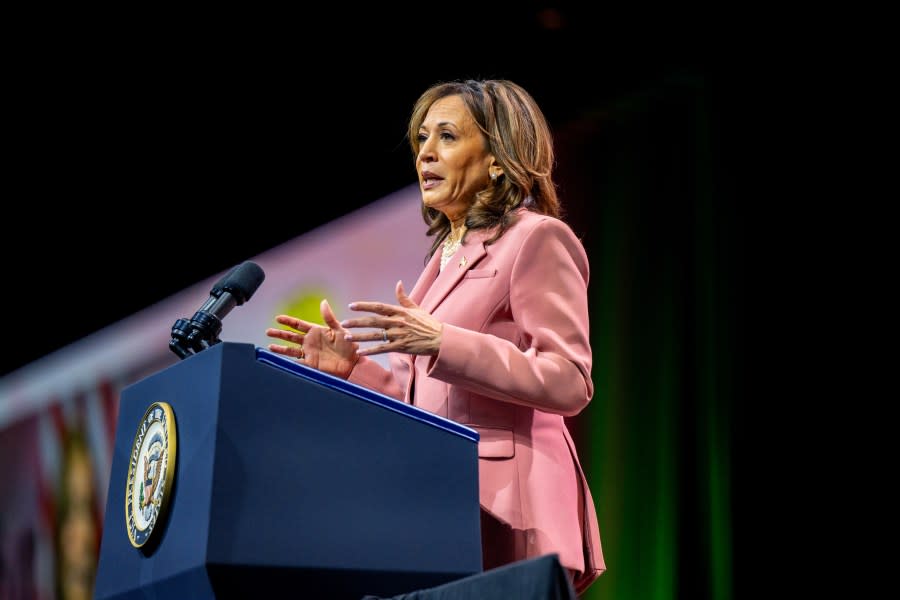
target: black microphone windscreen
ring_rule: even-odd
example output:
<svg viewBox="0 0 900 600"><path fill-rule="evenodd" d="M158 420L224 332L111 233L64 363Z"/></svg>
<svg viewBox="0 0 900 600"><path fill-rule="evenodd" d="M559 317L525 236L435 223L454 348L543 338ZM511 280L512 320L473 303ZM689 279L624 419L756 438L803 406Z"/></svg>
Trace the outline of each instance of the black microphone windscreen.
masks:
<svg viewBox="0 0 900 600"><path fill-rule="evenodd" d="M240 266L240 265L233 267L218 280L216 282L211 289L211 295L212 295L218 298L224 290L225 285Z"/></svg>
<svg viewBox="0 0 900 600"><path fill-rule="evenodd" d="M250 261L246 261L232 270L226 277L221 287L223 291L229 292L236 299L238 306L249 300L262 283L265 278L265 273L258 265Z"/></svg>

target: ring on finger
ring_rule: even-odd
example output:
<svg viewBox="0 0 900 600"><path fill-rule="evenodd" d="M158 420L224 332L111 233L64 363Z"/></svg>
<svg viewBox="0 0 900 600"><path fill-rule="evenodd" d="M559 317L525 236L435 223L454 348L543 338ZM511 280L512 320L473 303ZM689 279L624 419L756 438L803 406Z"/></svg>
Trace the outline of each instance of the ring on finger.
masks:
<svg viewBox="0 0 900 600"><path fill-rule="evenodd" d="M388 342L387 332L386 329L382 329L382 339L384 342Z"/></svg>

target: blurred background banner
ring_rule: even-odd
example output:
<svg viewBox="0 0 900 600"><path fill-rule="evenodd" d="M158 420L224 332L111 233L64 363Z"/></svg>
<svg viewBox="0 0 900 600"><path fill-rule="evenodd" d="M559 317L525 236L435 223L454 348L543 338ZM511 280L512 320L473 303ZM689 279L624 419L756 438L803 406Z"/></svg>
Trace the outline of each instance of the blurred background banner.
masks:
<svg viewBox="0 0 900 600"><path fill-rule="evenodd" d="M1 599L91 598L109 481L125 483L128 473L109 473L121 389L180 360L168 348L172 326L177 318L191 316L209 296L212 285L223 273L219 273L127 318L9 374L0 381L0 451L5 465L0 503ZM262 267L267 277L251 298L224 317L221 339L267 346L266 327L276 326L275 315L287 313L320 323L319 303L326 297L340 319L350 316L347 304L355 299L395 302L394 283L400 279L411 289L423 264L429 245L421 215L418 187L414 186L399 191L259 255L247 258ZM422 234L397 237L386 243L381 234L393 227ZM386 366L386 357L375 357Z"/></svg>

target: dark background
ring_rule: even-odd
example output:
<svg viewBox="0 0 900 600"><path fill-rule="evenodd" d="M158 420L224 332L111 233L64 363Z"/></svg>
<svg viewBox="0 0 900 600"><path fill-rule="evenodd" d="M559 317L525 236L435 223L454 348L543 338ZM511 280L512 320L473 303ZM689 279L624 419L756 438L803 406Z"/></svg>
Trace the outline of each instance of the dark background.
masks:
<svg viewBox="0 0 900 600"><path fill-rule="evenodd" d="M525 86L543 107L553 128L562 129L620 98L641 93L669 78L701 78L715 102L710 108L723 156L721 174L739 164L754 123L742 111L753 103L756 58L744 50L737 29L710 27L689 12L645 18L565 3L493 5L453 4L431 11L366 9L290 15L124 15L121 22L100 28L79 14L75 32L63 16L23 44L13 74L12 151L4 222L3 253L7 260L5 306L11 344L2 365L5 373L133 313L181 289L415 181L413 162L405 137L406 120L417 95L435 81L462 78L509 78Z"/></svg>
<svg viewBox="0 0 900 600"><path fill-rule="evenodd" d="M421 91L439 80L507 77L525 86L542 106L557 136L559 192L574 230L585 238L599 282L608 270L607 238L633 251L634 268L617 270L618 284L634 296L620 299L622 323L652 322L654 316L640 312L658 304L675 304L678 317L673 347L682 371L702 372L707 360L697 352L703 273L710 274L719 309L711 323L728 325L728 345L719 357L732 393L725 421L733 428L735 481L733 564L745 564L760 532L738 518L764 509L746 499L764 488L750 458L766 450L743 442L755 424L757 376L772 365L755 363L773 341L762 310L785 296L762 266L779 248L769 226L792 210L779 203L770 180L786 140L777 134L779 117L792 103L775 74L785 71L774 48L779 32L759 25L766 15L722 15L681 5L672 11L635 7L631 11L564 2L534 4L497 2L467 5L335 7L278 13L57 14L31 23L13 55L7 94L12 103L3 226L7 347L2 368L5 374L188 286L416 181L405 131L409 111ZM701 499L682 490L685 539L679 560L683 597L702 597L708 549L691 525L703 519ZM689 420L701 382L684 383L674 404ZM753 573L735 568L736 588L753 584ZM685 435L683 464L690 465L690 427L678 425ZM655 331L634 331L635 337L654 349ZM701 140L708 145L684 151L679 140ZM602 200L616 192L630 201L622 206ZM673 273L677 282L659 283L655 275ZM636 380L644 376L638 360L631 367ZM671 303L660 292L685 292ZM409 232L385 231L384 242ZM714 239L692 247L698 233ZM780 408L774 400L764 399L763 409Z"/></svg>

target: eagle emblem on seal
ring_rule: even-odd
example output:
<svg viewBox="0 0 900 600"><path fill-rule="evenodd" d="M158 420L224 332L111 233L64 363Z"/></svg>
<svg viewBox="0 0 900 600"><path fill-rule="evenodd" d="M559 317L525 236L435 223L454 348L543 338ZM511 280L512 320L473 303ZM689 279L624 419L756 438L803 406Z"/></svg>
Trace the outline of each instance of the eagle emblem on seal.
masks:
<svg viewBox="0 0 900 600"><path fill-rule="evenodd" d="M126 483L125 506L126 528L131 544L138 549L145 545L162 517L174 482L174 473L177 444L174 414L170 405L164 402L156 402L149 407L137 428L129 459L129 470Z"/></svg>

